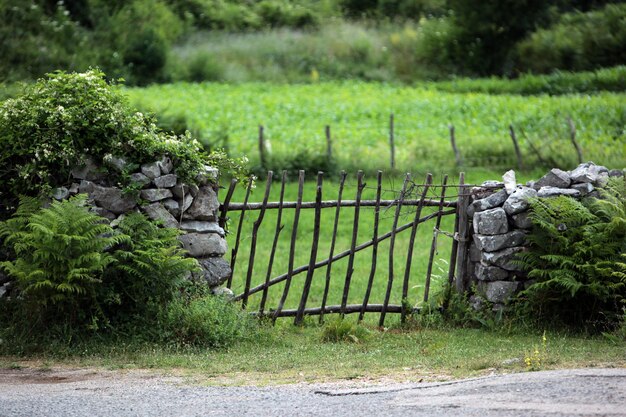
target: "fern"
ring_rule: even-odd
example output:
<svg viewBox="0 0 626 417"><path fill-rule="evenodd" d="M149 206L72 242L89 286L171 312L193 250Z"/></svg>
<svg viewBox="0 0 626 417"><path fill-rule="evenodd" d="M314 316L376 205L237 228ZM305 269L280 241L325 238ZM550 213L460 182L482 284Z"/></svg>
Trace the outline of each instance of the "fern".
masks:
<svg viewBox="0 0 626 417"><path fill-rule="evenodd" d="M522 294L528 302L536 304L538 310L570 324L579 325L610 326L620 317L622 304L626 298L626 209L626 186L623 178L611 181L601 193L601 199L589 198L581 202L567 197L536 199L531 202L531 216L534 226L533 232L528 238L530 250L519 255L519 262L529 273L529 277L537 281Z"/></svg>

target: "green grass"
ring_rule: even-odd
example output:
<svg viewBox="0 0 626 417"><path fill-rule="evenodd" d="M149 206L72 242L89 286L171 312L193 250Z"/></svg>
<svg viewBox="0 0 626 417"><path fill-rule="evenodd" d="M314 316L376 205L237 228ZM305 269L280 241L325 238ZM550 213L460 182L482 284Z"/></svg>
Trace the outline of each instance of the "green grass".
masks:
<svg viewBox="0 0 626 417"><path fill-rule="evenodd" d="M527 370L523 360L536 347L541 345L541 333L524 334L468 329L432 329L424 328L407 331L390 330L383 333L372 329L369 338L359 343L339 343L321 342L323 328L314 326L300 328L287 325L264 329L252 340L235 345L227 350L214 350L166 347L149 345L101 344L84 346L75 351L51 353L27 358L13 357L0 357L0 368L77 367L99 367L109 369L146 369L186 376L191 382L214 385L244 385L255 384L268 385L303 382L319 382L350 379L363 381L392 380L400 382L470 377L495 372L513 372ZM626 366L626 355L622 345L600 338L588 338L548 332L546 357L541 369L605 366Z"/></svg>
<svg viewBox="0 0 626 417"><path fill-rule="evenodd" d="M616 168L626 166L626 138L623 133L626 122L626 100L624 94L604 93L593 95L542 96L494 95L475 93L448 93L426 88L361 82L292 85L255 83L235 85L212 83L194 84L182 83L127 90L132 103L145 111L153 111L164 117L182 117L189 128L196 132L204 143L219 147L226 146L233 156L248 155L253 165L258 165L258 125L265 125L265 136L274 159L285 163L298 159L298 154L323 155L326 148L324 125L331 125L334 152L339 169L372 171L389 167L388 125L390 112L395 114L396 165L399 170L414 172L450 173L455 170L454 155L449 143L448 124L456 126L456 139L463 161L463 169L470 170L483 168L505 170L517 165L508 129L509 124L515 125L527 168L541 165L530 144L534 145L549 166L570 169L576 165L576 153L569 140L568 115L574 120L584 159Z"/></svg>

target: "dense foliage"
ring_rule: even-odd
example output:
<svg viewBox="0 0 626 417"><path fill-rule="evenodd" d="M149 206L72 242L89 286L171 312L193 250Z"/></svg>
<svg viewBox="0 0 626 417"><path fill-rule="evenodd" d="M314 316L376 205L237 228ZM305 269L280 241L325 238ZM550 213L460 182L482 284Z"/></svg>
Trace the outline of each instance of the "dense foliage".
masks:
<svg viewBox="0 0 626 417"><path fill-rule="evenodd" d="M33 195L49 191L51 187L66 185L71 179L70 171L80 164L83 157L90 156L99 166L107 154L125 158L131 165L154 161L156 155L169 155L173 160L180 178L191 182L206 164L213 164L228 171L242 168L239 162L230 160L222 153L207 154L203 152L201 145L189 135L178 136L160 131L152 119L132 110L118 89L106 83L102 72L91 70L85 73L71 74L57 72L37 82L16 99L9 99L0 105L0 196L0 202L4 211L10 211L20 194Z"/></svg>
<svg viewBox="0 0 626 417"><path fill-rule="evenodd" d="M522 294L522 301L530 310L529 315L540 315L539 320L549 320L575 326L583 326L597 331L612 327L620 323L626 303L626 181L622 178L610 183L601 193L601 198L588 198L581 202L567 197L533 200L531 218L535 227L529 236L530 250L520 256L522 264L529 271L529 277L537 281Z"/></svg>
<svg viewBox="0 0 626 417"><path fill-rule="evenodd" d="M198 71L198 65L225 67L218 57L205 51L197 51L208 64L180 62L180 57L172 48L205 31L224 33L228 44L232 33L263 34L269 30L288 31L289 36L279 44L284 49L304 35L326 30L335 31L332 42L344 45L340 68L324 73L327 77L377 79L381 68L392 69L387 79L407 81L433 77L492 75L516 76L520 71L550 72L555 69L593 69L609 65L626 64L620 46L623 42L623 5L616 1L560 0L556 2L499 0L486 2L466 0L296 0L138 0L126 1L82 0L63 2L48 0L0 0L0 15L0 81L36 78L56 69L83 71L96 64L112 77L124 77L129 84L142 85L184 78L190 80L216 78L215 69ZM376 42L355 41L341 34L344 21L350 21L362 30L376 32ZM297 60L301 74L309 74L317 65L305 56L282 54L278 57L266 56L266 61ZM405 26L414 34L398 42L388 36L390 32L402 33ZM333 45L323 45L331 61L336 59ZM366 68L355 72L352 66ZM181 75L180 66L188 68Z"/></svg>

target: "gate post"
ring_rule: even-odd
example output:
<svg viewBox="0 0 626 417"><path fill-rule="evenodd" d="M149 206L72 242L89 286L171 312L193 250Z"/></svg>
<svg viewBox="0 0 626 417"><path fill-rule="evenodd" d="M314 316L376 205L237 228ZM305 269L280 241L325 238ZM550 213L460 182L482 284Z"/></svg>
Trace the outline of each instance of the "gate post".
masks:
<svg viewBox="0 0 626 417"><path fill-rule="evenodd" d="M457 250L456 285L456 289L459 294L466 292L468 289L468 279L467 260L469 244L469 221L468 210L470 199L468 188L465 184L465 174L461 171L459 181L459 193L457 209L457 215L459 223L458 228L458 233L456 237L458 244Z"/></svg>

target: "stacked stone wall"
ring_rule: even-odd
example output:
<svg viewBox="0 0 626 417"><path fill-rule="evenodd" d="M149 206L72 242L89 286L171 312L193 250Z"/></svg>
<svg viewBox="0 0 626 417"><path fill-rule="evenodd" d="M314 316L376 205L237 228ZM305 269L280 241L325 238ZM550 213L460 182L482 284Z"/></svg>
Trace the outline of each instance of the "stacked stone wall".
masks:
<svg viewBox="0 0 626 417"><path fill-rule="evenodd" d="M533 197L553 197L564 195L573 198L580 198L588 196L598 196L597 188L605 186L610 176L623 176L625 172L618 170L609 170L605 167L588 162L571 171L553 169L537 181L531 181L524 185L516 183L514 171L509 171L503 176L504 182L487 181L478 187L474 187L471 192L471 203L468 209L468 214L472 224L471 230L472 236L469 252L468 270L470 275L470 280L476 287L477 293L474 299L479 305L483 299L493 303L495 308L501 308L509 298L532 283L528 278L527 274L515 261L516 256L521 252L526 250L526 235L532 230L532 223L529 218L529 199Z"/></svg>

